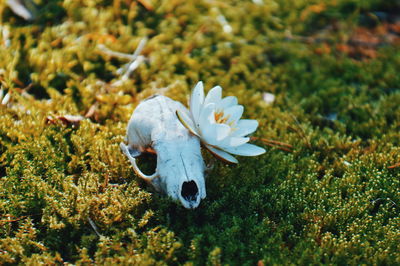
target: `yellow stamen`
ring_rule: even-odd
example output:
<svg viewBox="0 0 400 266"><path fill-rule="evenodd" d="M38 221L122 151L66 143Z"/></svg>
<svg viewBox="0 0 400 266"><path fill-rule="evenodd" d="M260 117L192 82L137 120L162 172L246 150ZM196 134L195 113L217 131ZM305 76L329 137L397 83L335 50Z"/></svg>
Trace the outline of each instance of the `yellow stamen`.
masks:
<svg viewBox="0 0 400 266"><path fill-rule="evenodd" d="M226 123L230 116L229 115L225 115L223 111L221 111L219 110L215 112L214 115L216 123L222 124L226 124Z"/></svg>
<svg viewBox="0 0 400 266"><path fill-rule="evenodd" d="M216 123L221 124L226 124L230 126L232 131L236 130L237 129L233 128L234 124L234 122L232 121L228 123L227 123L230 117L230 115L226 115L223 111L224 110L218 110L214 112L214 116Z"/></svg>

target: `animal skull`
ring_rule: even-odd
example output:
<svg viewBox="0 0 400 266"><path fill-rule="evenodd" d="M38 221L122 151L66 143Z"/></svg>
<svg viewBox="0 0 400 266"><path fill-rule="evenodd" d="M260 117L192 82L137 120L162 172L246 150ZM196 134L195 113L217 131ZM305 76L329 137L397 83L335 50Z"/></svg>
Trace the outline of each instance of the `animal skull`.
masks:
<svg viewBox="0 0 400 266"><path fill-rule="evenodd" d="M185 208L191 209L199 206L200 200L206 198L206 193L204 175L205 165L201 153L200 142L198 138L190 134L188 130L180 123L176 116L176 111L184 112L188 114L188 110L182 104L167 97L159 95L155 95L145 100L139 104L132 115L127 128L127 133L126 140L129 144L120 143L121 149L130 161L137 175L149 183L153 185L156 190L165 193L175 200L179 200ZM157 155L157 167L155 173L149 176L142 173L138 167L135 159L148 148L154 149Z"/></svg>

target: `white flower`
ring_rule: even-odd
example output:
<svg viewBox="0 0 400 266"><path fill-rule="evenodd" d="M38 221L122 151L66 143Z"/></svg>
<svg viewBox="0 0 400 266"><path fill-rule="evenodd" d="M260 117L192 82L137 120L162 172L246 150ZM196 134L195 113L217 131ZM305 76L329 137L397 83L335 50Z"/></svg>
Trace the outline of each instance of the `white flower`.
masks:
<svg viewBox="0 0 400 266"><path fill-rule="evenodd" d="M214 155L223 160L232 163L238 163L237 159L230 154L245 156L256 156L265 153L265 149L247 143L250 139L248 135L254 132L258 126L258 121L249 119L240 119L244 109L242 105L238 105L236 96L229 96L222 99L222 88L219 86L212 88L206 96L204 94L203 84L200 80L195 87L191 95L190 104L190 116L184 113L177 111L177 115L182 124L193 134L199 137L206 148L211 151Z"/></svg>

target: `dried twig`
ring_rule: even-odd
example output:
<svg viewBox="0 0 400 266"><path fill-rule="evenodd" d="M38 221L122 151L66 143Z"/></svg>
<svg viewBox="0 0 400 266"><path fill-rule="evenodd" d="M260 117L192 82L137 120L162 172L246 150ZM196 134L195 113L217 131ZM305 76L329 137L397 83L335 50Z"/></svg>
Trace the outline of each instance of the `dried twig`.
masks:
<svg viewBox="0 0 400 266"><path fill-rule="evenodd" d="M292 147L293 149L293 146L289 144L277 141L266 139L265 138L251 137L250 139L254 141L255 140L259 140L263 142L263 144L268 145L266 146L274 147L281 150L289 152L293 152Z"/></svg>
<svg viewBox="0 0 400 266"><path fill-rule="evenodd" d="M386 167L390 169L391 169L395 168L400 167L400 162L398 163L397 163L393 165Z"/></svg>
<svg viewBox="0 0 400 266"><path fill-rule="evenodd" d="M126 81L129 77L139 66L141 64L145 61L145 57L139 54L142 52L142 51L144 47L147 42L147 38L145 36L139 43L138 47L137 47L132 55L113 51L109 49L105 46L100 44L101 45L98 45L99 50L108 55L113 57L117 57L130 60L130 62L126 64L117 70L116 72L118 75L122 75L120 79L116 81L111 85L116 86L118 86L121 82Z"/></svg>
<svg viewBox="0 0 400 266"><path fill-rule="evenodd" d="M266 145L272 147L288 152L293 152L293 150L283 147L274 145L275 144L267 143L263 143Z"/></svg>
<svg viewBox="0 0 400 266"><path fill-rule="evenodd" d="M104 45L103 44L99 44L97 47L100 51L107 55L112 57L116 57L124 59L132 60L134 59L134 55L118 52L112 50L108 48Z"/></svg>
<svg viewBox="0 0 400 266"><path fill-rule="evenodd" d="M124 80L128 79L131 74L140 64L144 61L145 57L140 55L144 47L147 42L147 38L143 38L139 43L138 47L137 47L132 56L131 60L128 64L117 70L117 74L121 74L124 72L125 72L122 77L122 80Z"/></svg>
<svg viewBox="0 0 400 266"><path fill-rule="evenodd" d="M139 55L141 56L137 56L137 58L128 64L128 65L126 69L127 70L123 70L123 69L119 72L124 72L122 71L126 72L122 75L121 80L127 80L132 73L138 68L140 64L144 62L145 58L146 57ZM117 72L119 75L118 71Z"/></svg>
<svg viewBox="0 0 400 266"><path fill-rule="evenodd" d="M285 146L289 148L293 148L293 146L289 144L277 141L267 139L263 138L260 138L261 141L267 142L278 145L283 146Z"/></svg>

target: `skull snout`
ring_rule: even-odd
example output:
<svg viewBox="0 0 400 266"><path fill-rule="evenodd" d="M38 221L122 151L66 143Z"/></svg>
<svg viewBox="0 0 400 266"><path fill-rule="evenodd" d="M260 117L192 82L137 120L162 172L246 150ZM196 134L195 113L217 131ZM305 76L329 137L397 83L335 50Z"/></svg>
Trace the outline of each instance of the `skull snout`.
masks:
<svg viewBox="0 0 400 266"><path fill-rule="evenodd" d="M183 182L181 188L180 199L185 208L197 208L200 202L200 197L199 188L196 182L192 180L193 181L187 181Z"/></svg>
<svg viewBox="0 0 400 266"><path fill-rule="evenodd" d="M181 195L184 199L191 201L196 200L196 198L198 194L198 189L197 185L194 181L191 181L187 182L183 182L182 186Z"/></svg>

